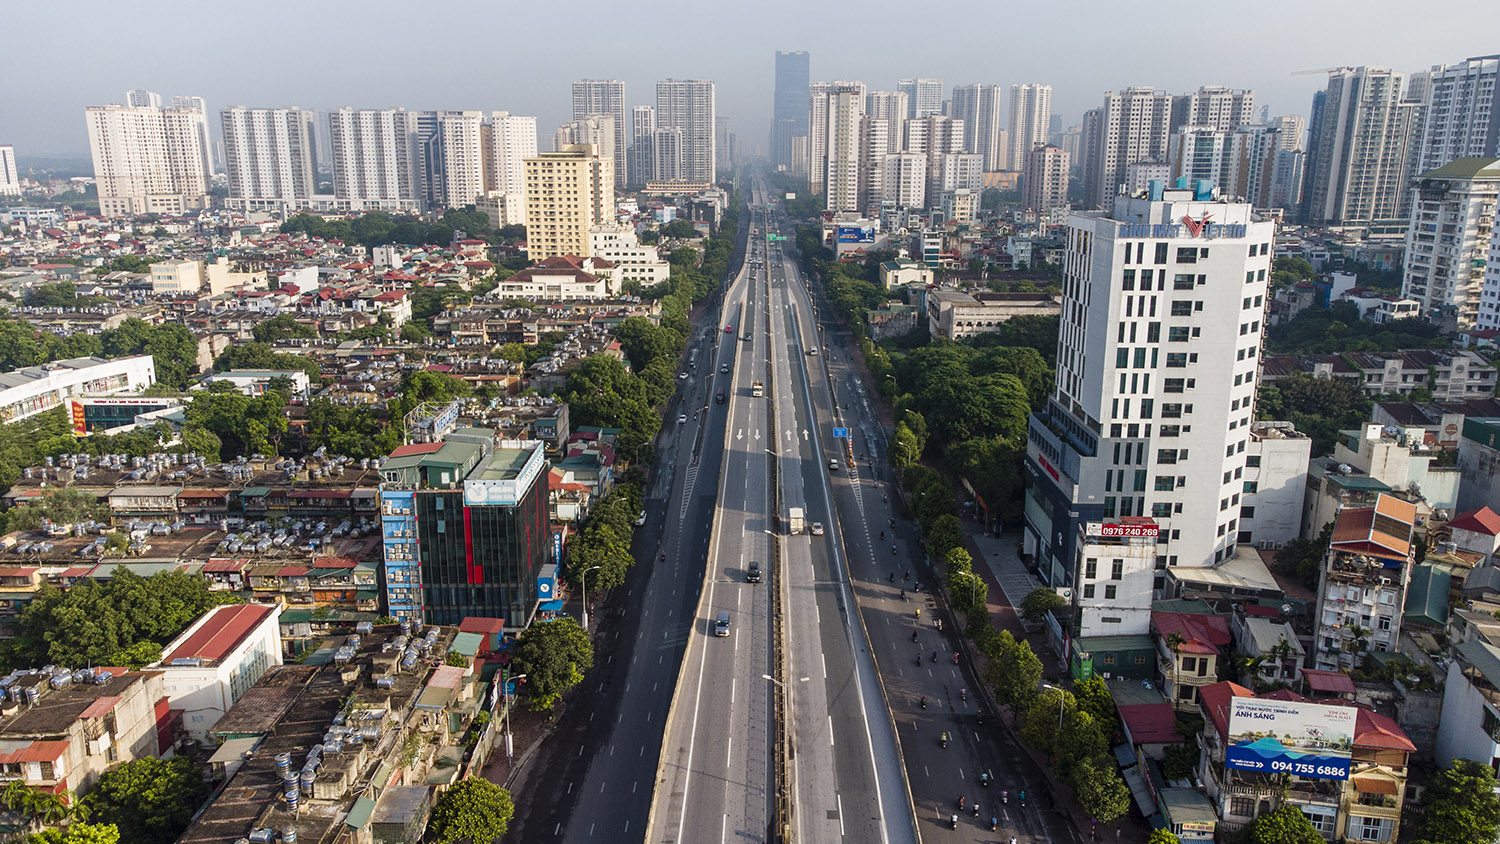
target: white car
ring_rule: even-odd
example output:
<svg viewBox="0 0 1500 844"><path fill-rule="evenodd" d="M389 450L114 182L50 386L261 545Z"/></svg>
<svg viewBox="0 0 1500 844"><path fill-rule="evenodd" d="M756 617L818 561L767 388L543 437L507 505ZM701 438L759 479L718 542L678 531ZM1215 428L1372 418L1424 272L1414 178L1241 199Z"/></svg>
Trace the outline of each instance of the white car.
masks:
<svg viewBox="0 0 1500 844"><path fill-rule="evenodd" d="M684 414L679 414L679 419L678 417L679 424L687 423L687 416Z"/></svg>
<svg viewBox="0 0 1500 844"><path fill-rule="evenodd" d="M633 522L634 526L642 526L646 523L647 514L645 510L642 510Z"/></svg>
<svg viewBox="0 0 1500 844"><path fill-rule="evenodd" d="M813 522L811 525L811 534L817 536L824 535L824 528L821 522Z"/></svg>
<svg viewBox="0 0 1500 844"><path fill-rule="evenodd" d="M683 372L678 375L679 380L687 380L689 376L687 372Z"/></svg>

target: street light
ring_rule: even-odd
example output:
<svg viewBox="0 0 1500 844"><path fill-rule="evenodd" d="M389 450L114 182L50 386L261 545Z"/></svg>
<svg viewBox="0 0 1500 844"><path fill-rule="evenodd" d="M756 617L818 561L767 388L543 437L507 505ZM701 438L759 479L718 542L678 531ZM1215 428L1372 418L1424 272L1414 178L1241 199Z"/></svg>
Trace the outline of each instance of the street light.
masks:
<svg viewBox="0 0 1500 844"><path fill-rule="evenodd" d="M767 674L763 674L761 679L768 680L779 687L786 688L786 684L776 679L771 675ZM809 680L809 677L800 677L797 682L805 682Z"/></svg>
<svg viewBox="0 0 1500 844"><path fill-rule="evenodd" d="M586 589L586 576L588 572L601 568L602 564L585 569L580 575L580 593L583 601L582 620L583 629L587 632L589 628L588 611L588 601Z"/></svg>
<svg viewBox="0 0 1500 844"><path fill-rule="evenodd" d="M1059 738L1062 731L1062 727L1067 691L1061 687L1046 683L1041 683L1042 687L1048 689L1055 690L1060 693L1059 700L1059 715L1057 733ZM1056 739L1054 739L1054 767L1056 764L1057 758L1060 748Z"/></svg>
<svg viewBox="0 0 1500 844"><path fill-rule="evenodd" d="M507 761L513 758L513 738L511 728L511 700L513 696L509 690L511 682L518 683L527 678L527 674L519 674L514 679L502 677L503 688L505 692L505 708L504 717L506 730L505 737L505 745Z"/></svg>

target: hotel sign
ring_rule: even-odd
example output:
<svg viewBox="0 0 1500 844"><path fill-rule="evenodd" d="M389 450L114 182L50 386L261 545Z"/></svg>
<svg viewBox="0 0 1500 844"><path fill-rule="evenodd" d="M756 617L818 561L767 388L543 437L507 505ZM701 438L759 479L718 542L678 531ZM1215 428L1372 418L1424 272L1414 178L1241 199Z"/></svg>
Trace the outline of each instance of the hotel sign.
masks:
<svg viewBox="0 0 1500 844"><path fill-rule="evenodd" d="M1205 239L1244 238L1247 234L1247 226L1243 224L1228 224L1211 222L1211 215L1205 214L1198 220L1186 215L1182 217L1179 223L1120 223L1117 228L1116 238L1146 238L1167 239L1187 237Z"/></svg>

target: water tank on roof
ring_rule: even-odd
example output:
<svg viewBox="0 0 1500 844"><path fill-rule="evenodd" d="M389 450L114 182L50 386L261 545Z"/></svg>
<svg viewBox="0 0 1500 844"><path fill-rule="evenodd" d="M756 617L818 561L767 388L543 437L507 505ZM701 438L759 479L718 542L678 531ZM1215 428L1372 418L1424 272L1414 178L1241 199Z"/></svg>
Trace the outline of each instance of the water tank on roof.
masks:
<svg viewBox="0 0 1500 844"><path fill-rule="evenodd" d="M274 831L269 828L254 829L250 832L248 840L253 844L270 844L274 839Z"/></svg>

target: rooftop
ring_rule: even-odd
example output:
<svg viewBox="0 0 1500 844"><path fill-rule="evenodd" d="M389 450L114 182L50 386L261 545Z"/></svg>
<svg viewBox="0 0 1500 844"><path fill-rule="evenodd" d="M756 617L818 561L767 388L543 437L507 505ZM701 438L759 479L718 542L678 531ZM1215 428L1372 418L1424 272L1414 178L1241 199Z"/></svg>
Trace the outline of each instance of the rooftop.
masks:
<svg viewBox="0 0 1500 844"><path fill-rule="evenodd" d="M469 475L469 479L497 481L512 480L518 477L533 453L533 449L527 449L507 447L497 447L491 453L487 461Z"/></svg>
<svg viewBox="0 0 1500 844"><path fill-rule="evenodd" d="M261 604L239 604L222 606L210 611L203 619L167 646L159 666L170 666L177 660L197 659L208 662L220 660L239 646L257 625L277 611L280 607Z"/></svg>
<svg viewBox="0 0 1500 844"><path fill-rule="evenodd" d="M14 686L39 688L42 692L38 704L30 706L17 706L9 711L0 712L0 737L6 738L55 736L64 733L99 701L108 698L117 703L138 683L144 682L148 676L159 676L158 672L128 671L122 668L109 669L110 680L100 685L77 682L57 690L51 689L49 683L51 676L40 672L17 676Z"/></svg>

